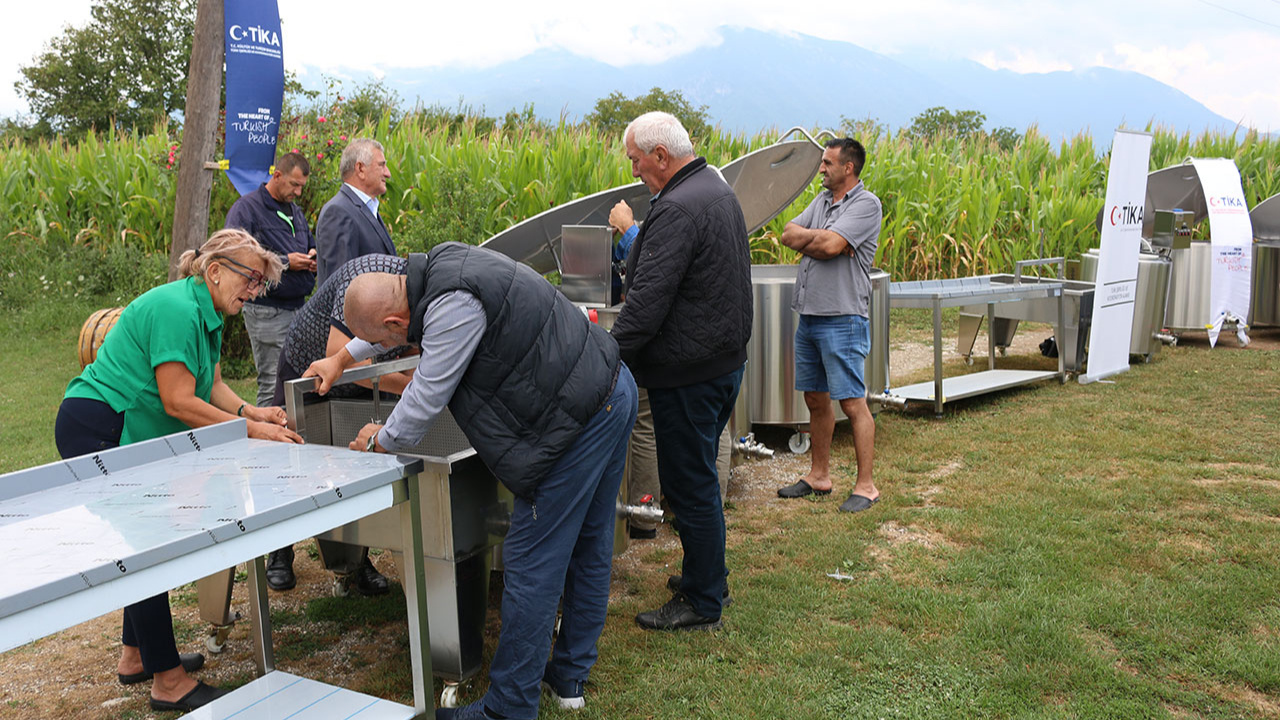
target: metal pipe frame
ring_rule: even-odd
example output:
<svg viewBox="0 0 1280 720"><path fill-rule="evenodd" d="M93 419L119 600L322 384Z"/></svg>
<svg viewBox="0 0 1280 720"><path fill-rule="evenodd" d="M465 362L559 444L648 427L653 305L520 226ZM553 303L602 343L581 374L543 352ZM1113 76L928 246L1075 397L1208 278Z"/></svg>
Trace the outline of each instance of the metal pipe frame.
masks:
<svg viewBox="0 0 1280 720"><path fill-rule="evenodd" d="M383 375L416 368L421 358L415 355L385 362L355 367L345 370L333 385L343 385L365 380L375 380L374 396L375 414L379 414L376 380ZM319 380L315 377L305 377L285 382L285 394L286 414L295 421L290 425L290 429L305 437L304 396L306 392L314 392L318 387Z"/></svg>

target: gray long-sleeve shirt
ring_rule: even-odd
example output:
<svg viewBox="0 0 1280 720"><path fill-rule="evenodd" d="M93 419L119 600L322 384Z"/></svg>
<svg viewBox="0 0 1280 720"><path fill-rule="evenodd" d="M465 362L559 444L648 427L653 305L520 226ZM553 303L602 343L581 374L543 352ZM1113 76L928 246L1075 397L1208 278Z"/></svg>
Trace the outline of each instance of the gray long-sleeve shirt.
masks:
<svg viewBox="0 0 1280 720"><path fill-rule="evenodd" d="M412 380L406 388L401 399L378 434L378 443L389 452L405 451L418 444L430 428L435 419L448 404L467 369L487 327L487 321L481 302L470 293L460 290L442 295L428 306L424 318L420 360ZM357 361L368 359L378 348L366 343L367 349L347 347Z"/></svg>

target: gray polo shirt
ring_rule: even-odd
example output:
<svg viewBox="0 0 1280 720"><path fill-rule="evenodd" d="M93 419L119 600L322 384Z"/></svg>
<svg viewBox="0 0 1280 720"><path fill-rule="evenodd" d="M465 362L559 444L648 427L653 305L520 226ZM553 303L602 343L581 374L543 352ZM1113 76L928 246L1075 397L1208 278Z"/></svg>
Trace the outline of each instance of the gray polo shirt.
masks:
<svg viewBox="0 0 1280 720"><path fill-rule="evenodd" d="M875 195L866 190L861 180L838 202L833 204L833 193L825 188L793 222L809 229L824 229L840 234L853 249L853 255L842 254L825 261L804 256L799 265L792 307L798 314L824 316L851 315L868 316L871 285L869 276L877 246L882 217L881 203Z"/></svg>

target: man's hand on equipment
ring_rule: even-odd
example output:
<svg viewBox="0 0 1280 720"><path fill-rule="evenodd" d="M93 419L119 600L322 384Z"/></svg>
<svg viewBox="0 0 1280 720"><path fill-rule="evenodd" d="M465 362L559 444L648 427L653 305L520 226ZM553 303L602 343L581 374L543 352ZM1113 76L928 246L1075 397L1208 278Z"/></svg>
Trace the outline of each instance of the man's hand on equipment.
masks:
<svg viewBox="0 0 1280 720"><path fill-rule="evenodd" d="M337 354L313 362L302 375L302 377L317 377L319 383L316 392L322 395L327 393L333 384L341 375L349 363L353 360L348 352L344 349Z"/></svg>
<svg viewBox="0 0 1280 720"><path fill-rule="evenodd" d="M375 423L368 423L359 432L356 437L348 446L352 450L370 452L387 452L377 441L377 433L383 426Z"/></svg>
<svg viewBox="0 0 1280 720"><path fill-rule="evenodd" d="M608 219L609 224L616 232L621 234L626 232L635 224L633 212L628 204L624 201L620 200L610 211Z"/></svg>

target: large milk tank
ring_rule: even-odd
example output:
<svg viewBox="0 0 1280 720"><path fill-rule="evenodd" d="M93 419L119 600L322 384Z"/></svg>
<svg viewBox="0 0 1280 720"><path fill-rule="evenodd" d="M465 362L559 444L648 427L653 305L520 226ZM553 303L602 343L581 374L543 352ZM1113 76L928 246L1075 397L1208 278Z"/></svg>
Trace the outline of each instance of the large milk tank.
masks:
<svg viewBox="0 0 1280 720"><path fill-rule="evenodd" d="M1158 254L1140 252L1139 257L1134 312L1129 350L1129 355L1141 355L1148 363L1161 347L1161 332L1166 326L1166 305L1170 296L1170 281L1173 264L1170 259ZM1096 280L1099 257L1099 248L1092 248L1081 256L1081 279L1092 282ZM1193 286L1187 282L1188 289Z"/></svg>
<svg viewBox="0 0 1280 720"><path fill-rule="evenodd" d="M1255 240L1253 251L1252 301L1249 324L1280 325L1280 193L1266 199L1253 208L1249 214Z"/></svg>
<svg viewBox="0 0 1280 720"><path fill-rule="evenodd" d="M1260 240L1253 245L1252 286L1253 299L1251 306L1250 325L1280 325L1280 240Z"/></svg>
<svg viewBox="0 0 1280 720"><path fill-rule="evenodd" d="M799 317L791 308L798 265L752 265L753 300L753 324L744 382L747 391L748 414L752 423L798 427L809 424L809 413L801 393L795 390L794 336ZM873 268L870 274L872 285L869 313L870 352L866 360L864 376L871 412L878 412L882 404L879 400L889 389L889 274ZM832 403L837 422L845 417L837 402Z"/></svg>

